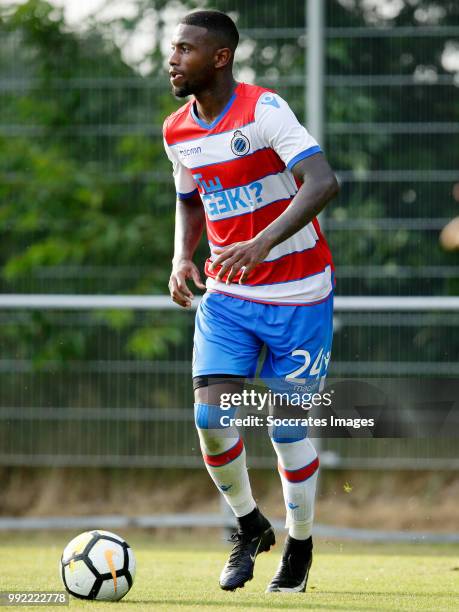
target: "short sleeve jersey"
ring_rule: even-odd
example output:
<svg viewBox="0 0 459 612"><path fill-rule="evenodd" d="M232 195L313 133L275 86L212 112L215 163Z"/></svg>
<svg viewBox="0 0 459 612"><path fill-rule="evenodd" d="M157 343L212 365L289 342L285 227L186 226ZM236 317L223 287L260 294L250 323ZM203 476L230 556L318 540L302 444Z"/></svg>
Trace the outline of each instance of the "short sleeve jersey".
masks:
<svg viewBox="0 0 459 612"><path fill-rule="evenodd" d="M193 99L166 119L163 130L165 150L172 164L177 196L184 201L199 192L205 210L208 241L211 253L205 264L208 290L255 301L278 304L312 304L327 298L333 288L333 261L328 246L315 219L269 252L265 260L254 269L243 284L238 284L239 274L229 285L215 279L219 269L210 272L209 265L216 256L212 254L212 246L228 246L234 243L251 239L277 218L289 205L301 184L294 177L292 169L297 162L309 156L321 153L320 146L300 123L286 102L278 94L261 87L240 83L222 112L210 125L199 119Z"/></svg>

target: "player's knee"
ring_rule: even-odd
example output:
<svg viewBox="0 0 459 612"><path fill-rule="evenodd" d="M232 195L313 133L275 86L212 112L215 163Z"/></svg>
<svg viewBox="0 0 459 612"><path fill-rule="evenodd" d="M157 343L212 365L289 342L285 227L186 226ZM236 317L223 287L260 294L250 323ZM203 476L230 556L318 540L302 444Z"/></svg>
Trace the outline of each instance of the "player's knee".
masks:
<svg viewBox="0 0 459 612"><path fill-rule="evenodd" d="M231 418L234 418L235 412L235 408L223 409L219 406L199 403L196 403L194 407L195 424L198 432L202 449L205 454L215 455L225 452L235 444L239 438L239 434L236 428L231 425Z"/></svg>
<svg viewBox="0 0 459 612"><path fill-rule="evenodd" d="M198 429L207 430L219 429L222 430L228 429L232 425L231 420L235 415L236 409L232 407L225 409L218 405L214 405L202 403L195 403L194 408L195 424Z"/></svg>

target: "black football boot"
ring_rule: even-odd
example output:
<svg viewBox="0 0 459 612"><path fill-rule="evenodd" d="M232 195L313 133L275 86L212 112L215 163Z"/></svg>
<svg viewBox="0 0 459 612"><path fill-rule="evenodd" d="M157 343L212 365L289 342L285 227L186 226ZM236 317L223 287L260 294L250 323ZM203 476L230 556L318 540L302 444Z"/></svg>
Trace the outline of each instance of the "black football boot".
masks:
<svg viewBox="0 0 459 612"><path fill-rule="evenodd" d="M277 592L296 593L305 592L309 572L312 562L312 552L313 546L311 537L306 540L297 540L287 536L282 557L276 573L267 588L266 593Z"/></svg>
<svg viewBox="0 0 459 612"><path fill-rule="evenodd" d="M232 591L238 588L244 587L245 583L253 578L253 572L256 556L262 552L269 551L271 547L275 544L275 537L273 529L268 520L267 520L256 507L250 514L238 520L239 526L238 530L231 536L231 540L234 544L233 548L220 576L220 585L222 589Z"/></svg>

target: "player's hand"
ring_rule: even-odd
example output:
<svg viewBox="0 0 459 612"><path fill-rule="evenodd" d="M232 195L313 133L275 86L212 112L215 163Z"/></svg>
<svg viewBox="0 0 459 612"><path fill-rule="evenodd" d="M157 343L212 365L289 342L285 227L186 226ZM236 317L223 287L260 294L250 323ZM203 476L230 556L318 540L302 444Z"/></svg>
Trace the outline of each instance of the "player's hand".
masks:
<svg viewBox="0 0 459 612"><path fill-rule="evenodd" d="M192 300L195 297L188 287L186 281L188 279L192 279L197 288L205 290L206 288L202 281L198 270L194 263L191 260L184 259L174 262L168 286L172 300L179 305L185 308L190 308Z"/></svg>
<svg viewBox="0 0 459 612"><path fill-rule="evenodd" d="M271 249L270 243L263 237L255 237L250 240L236 243L228 247L213 247L212 251L217 256L209 268L212 272L220 265L221 267L215 279L220 282L228 271L226 284L230 284L235 276L242 270L242 273L239 280L239 284L244 283L248 277L251 271L265 259Z"/></svg>

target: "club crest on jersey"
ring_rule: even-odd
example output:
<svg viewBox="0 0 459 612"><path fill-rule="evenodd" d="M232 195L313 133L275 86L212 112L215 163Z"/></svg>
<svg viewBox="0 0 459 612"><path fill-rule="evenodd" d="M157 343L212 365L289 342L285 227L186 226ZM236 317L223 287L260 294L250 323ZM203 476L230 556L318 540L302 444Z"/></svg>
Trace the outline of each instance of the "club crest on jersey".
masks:
<svg viewBox="0 0 459 612"><path fill-rule="evenodd" d="M231 149L234 154L238 156L244 156L249 152L250 148L250 143L248 139L240 130L236 130L233 135L231 142Z"/></svg>

